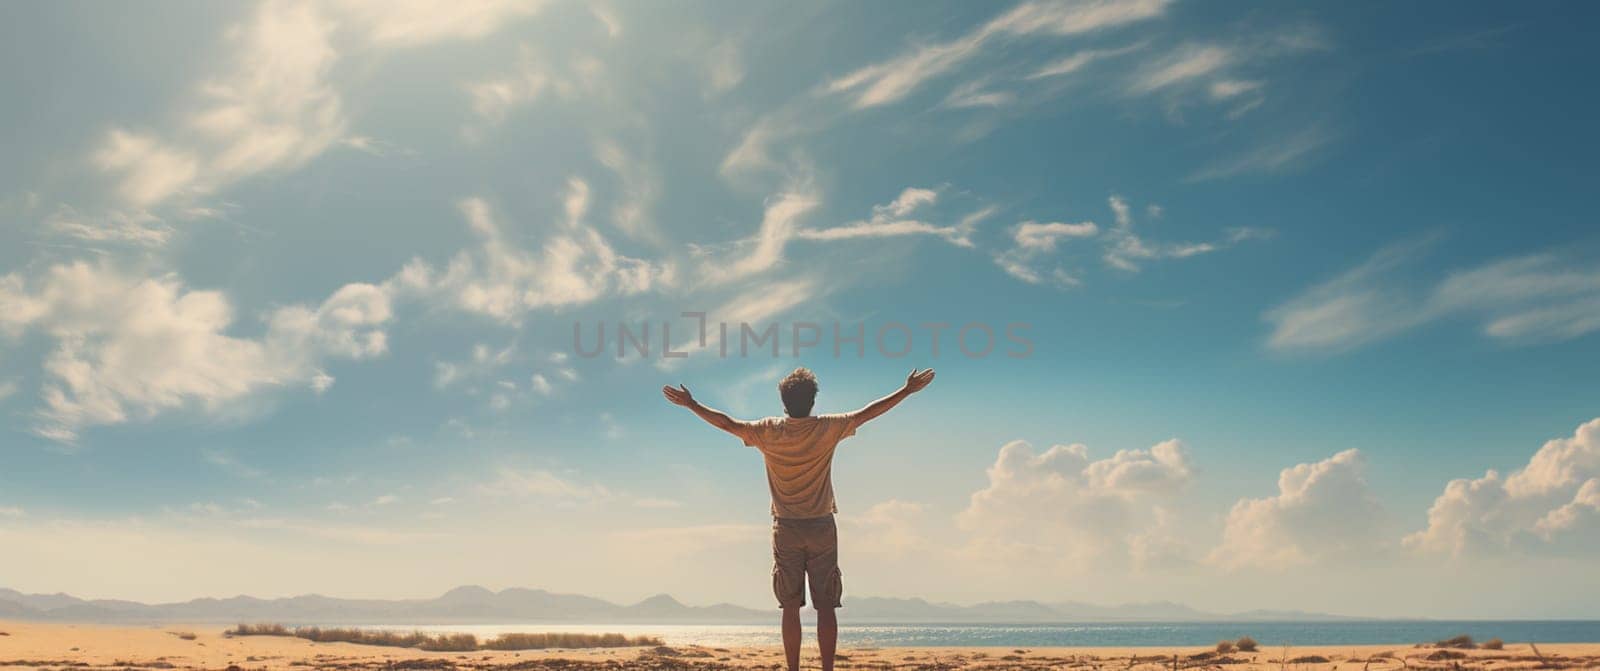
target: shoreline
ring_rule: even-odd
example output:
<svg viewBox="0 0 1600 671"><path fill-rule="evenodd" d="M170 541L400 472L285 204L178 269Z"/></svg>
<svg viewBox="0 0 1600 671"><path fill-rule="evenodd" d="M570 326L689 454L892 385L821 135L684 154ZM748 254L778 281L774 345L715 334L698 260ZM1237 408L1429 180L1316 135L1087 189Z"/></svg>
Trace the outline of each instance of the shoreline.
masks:
<svg viewBox="0 0 1600 671"><path fill-rule="evenodd" d="M647 647L445 652L344 643L319 643L292 637L266 636L225 637L220 625L138 625L67 624L0 621L0 669L111 671L177 669L245 671L422 669L494 671L646 669L770 669L782 663L781 646L748 646L668 645ZM1211 646L1085 646L1081 647L977 646L840 646L839 669L1008 669L1019 671L1067 668L1167 669L1200 668L1258 671L1287 668L1314 671L1361 666L1369 671L1396 669L1506 669L1533 668L1600 669L1600 643L1540 643L1507 643L1504 650L1457 650L1394 645L1262 646L1257 652L1217 655ZM816 668L815 640L808 635L802 655L806 668Z"/></svg>

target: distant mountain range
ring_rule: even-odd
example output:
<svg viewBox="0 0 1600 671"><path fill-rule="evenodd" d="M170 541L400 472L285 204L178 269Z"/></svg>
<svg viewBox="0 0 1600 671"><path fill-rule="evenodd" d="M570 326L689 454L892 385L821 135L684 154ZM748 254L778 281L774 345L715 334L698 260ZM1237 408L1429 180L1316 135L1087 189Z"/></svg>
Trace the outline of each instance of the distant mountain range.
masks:
<svg viewBox="0 0 1600 671"><path fill-rule="evenodd" d="M221 599L203 598L177 603L148 604L121 600L86 600L64 594L28 594L0 588L0 619L87 622L184 622L195 623L278 622L288 624L504 624L550 622L679 624L772 622L777 610L758 610L725 603L690 607L663 593L633 604L623 605L588 596L514 587L496 592L479 586L462 586L433 599L345 599L314 595L269 599L241 596ZM1206 612L1168 601L1105 606L1071 602L1004 601L964 605L931 602L917 598L847 597L845 611L852 622L899 623L1036 623L1142 621L1328 621L1356 618L1294 611L1252 611L1228 614Z"/></svg>

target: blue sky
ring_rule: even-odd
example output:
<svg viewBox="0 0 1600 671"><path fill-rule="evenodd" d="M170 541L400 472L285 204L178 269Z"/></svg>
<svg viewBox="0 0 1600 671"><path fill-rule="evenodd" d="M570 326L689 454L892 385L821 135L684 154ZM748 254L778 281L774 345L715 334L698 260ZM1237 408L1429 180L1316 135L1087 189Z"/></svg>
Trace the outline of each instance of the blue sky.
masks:
<svg viewBox="0 0 1600 671"><path fill-rule="evenodd" d="M938 368L936 385L846 442L835 468L850 593L956 600L1178 600L1209 609L1292 608L1361 614L1562 617L1589 615L1600 535L1599 264L1591 210L1596 103L1582 30L1595 11L1580 3L1210 5L1156 0L930 4L375 3L321 2L8 5L0 120L10 131L0 175L0 470L0 573L11 588L156 600L239 593L423 596L463 583L543 587L631 601L664 590L689 601L767 605L766 489L758 456L659 398L661 384L685 382L704 402L748 418L778 412L774 381L797 364L818 371L823 411L849 410L893 389L912 366ZM582 357L573 350L573 326L671 324L680 343L695 325L683 312L780 328L784 356ZM948 330L935 357L926 323L1026 325L1030 356L961 356ZM865 330L867 356L833 358L830 343L792 357L789 329L798 322ZM870 340L888 323L913 327L910 355L884 357Z"/></svg>

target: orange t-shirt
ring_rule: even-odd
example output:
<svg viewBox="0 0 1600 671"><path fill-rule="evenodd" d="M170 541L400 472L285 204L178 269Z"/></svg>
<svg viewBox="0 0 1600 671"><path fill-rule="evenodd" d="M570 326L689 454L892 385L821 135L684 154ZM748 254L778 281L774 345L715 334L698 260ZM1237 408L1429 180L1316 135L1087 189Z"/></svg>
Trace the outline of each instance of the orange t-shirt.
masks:
<svg viewBox="0 0 1600 671"><path fill-rule="evenodd" d="M778 518L811 518L827 516L837 511L831 480L831 461L838 443L854 433L860 422L856 412L803 417L771 417L750 422L740 422L734 432L747 445L759 450L764 458L771 496L771 513Z"/></svg>

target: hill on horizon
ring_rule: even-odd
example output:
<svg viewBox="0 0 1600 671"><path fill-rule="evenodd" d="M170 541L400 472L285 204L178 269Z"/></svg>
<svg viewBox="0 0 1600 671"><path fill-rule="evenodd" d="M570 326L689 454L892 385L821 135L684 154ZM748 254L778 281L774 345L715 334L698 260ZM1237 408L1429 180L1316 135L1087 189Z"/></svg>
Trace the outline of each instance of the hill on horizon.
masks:
<svg viewBox="0 0 1600 671"><path fill-rule="evenodd" d="M84 599L66 594L30 594L0 587L0 619L87 622L279 622L287 624L505 624L519 622L690 624L768 623L774 619L776 610L759 610L727 603L699 606L687 605L668 594L658 594L631 604L620 604L594 597L527 588L509 588L498 591L468 584L427 599L345 599L314 594L267 599L243 595L154 604L112 599ZM1001 624L1131 621L1324 621L1364 619L1294 611L1251 611L1229 614L1208 612L1165 601L1108 606L1076 602L1000 601L963 605L928 601L920 598L862 597L846 598L846 611L851 622L919 624L926 623Z"/></svg>

